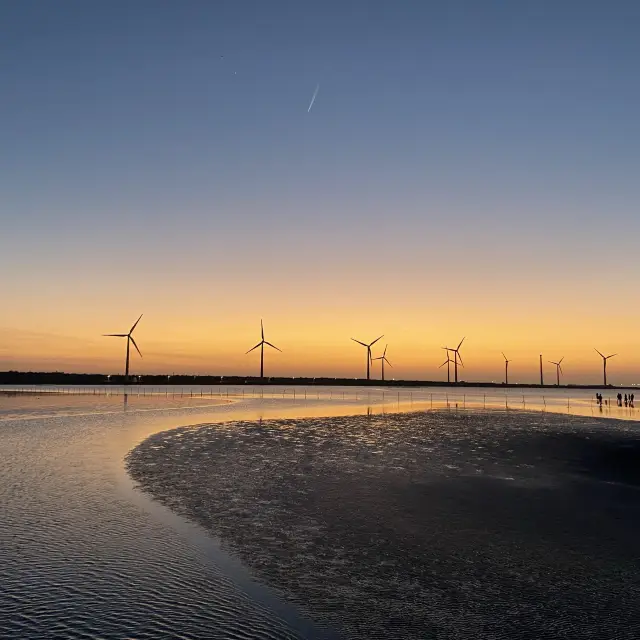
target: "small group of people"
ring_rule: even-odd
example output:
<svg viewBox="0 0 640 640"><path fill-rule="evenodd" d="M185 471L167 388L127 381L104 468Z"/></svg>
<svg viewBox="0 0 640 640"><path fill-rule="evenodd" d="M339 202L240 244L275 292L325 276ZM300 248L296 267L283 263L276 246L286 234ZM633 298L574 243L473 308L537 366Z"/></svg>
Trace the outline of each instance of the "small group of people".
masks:
<svg viewBox="0 0 640 640"><path fill-rule="evenodd" d="M634 394L632 393L628 395L619 392L616 397L617 401L617 406L622 407L624 402L624 407L634 407ZM596 402L601 408L603 404L603 397L601 393L596 393ZM604 401L605 405L608 405L608 401L605 399Z"/></svg>
<svg viewBox="0 0 640 640"><path fill-rule="evenodd" d="M629 406L632 407L634 406L634 394L632 393L628 395L624 393L624 401L623 396L620 392L617 395L617 403L619 407L623 406L623 400L624 402L624 406L627 407Z"/></svg>

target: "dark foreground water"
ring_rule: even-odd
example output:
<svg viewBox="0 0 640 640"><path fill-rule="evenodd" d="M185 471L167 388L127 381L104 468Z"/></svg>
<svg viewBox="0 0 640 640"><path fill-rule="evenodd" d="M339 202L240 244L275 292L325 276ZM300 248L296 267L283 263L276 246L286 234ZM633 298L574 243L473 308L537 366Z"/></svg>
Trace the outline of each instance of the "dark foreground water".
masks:
<svg viewBox="0 0 640 640"><path fill-rule="evenodd" d="M213 532L263 580L317 621L330 625L349 638L525 639L640 638L640 449L637 424L548 414L497 412L438 412L374 416L240 422L180 429L156 434L137 447L128 458L129 471L145 492Z"/></svg>
<svg viewBox="0 0 640 640"><path fill-rule="evenodd" d="M209 537L135 491L123 468L123 459L128 450L152 431L195 421L224 407L201 408L184 406L190 401L165 402L130 399L126 408L122 398L106 399L33 398L0 400L0 639L84 638L117 639L172 638L288 638L325 636L262 587L254 584L246 571L223 554Z"/></svg>

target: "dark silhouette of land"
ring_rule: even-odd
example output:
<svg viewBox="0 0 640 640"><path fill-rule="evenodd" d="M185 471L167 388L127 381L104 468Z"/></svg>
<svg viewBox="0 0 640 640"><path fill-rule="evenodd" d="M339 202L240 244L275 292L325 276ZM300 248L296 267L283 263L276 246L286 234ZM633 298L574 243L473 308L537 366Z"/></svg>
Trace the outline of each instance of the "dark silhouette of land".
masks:
<svg viewBox="0 0 640 640"><path fill-rule="evenodd" d="M546 385L522 383L501 383L470 381L461 381L456 384L444 381L414 380L375 380L329 377L267 377L263 379L256 376L235 376L213 375L148 374L137 376L131 376L128 384L124 375L90 374L57 372L33 372L5 371L0 373L0 385L121 385L248 385L331 386L440 387L472 387L495 388L558 388L556 384ZM632 386L600 385L594 384L590 385L568 384L560 387L570 389L636 389Z"/></svg>

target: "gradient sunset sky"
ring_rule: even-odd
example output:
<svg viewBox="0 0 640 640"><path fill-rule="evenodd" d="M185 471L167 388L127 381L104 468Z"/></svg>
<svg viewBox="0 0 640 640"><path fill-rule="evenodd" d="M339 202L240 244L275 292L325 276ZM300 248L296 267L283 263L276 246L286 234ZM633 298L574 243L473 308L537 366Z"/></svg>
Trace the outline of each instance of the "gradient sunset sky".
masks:
<svg viewBox="0 0 640 640"><path fill-rule="evenodd" d="M601 382L603 365L593 349L621 354L609 362L611 383L640 383L640 303L638 299L640 168L640 2L577 1L277 0L154 1L17 0L0 3L0 50L2 89L0 104L0 298L0 369L122 372L125 342L100 334L126 331L144 313L135 335L145 359L132 358L132 373L257 374L259 354L243 354L259 340L260 318L264 318L267 338L284 351L266 354L268 375L364 376L365 350L349 338L369 342L384 332L393 378L445 379L443 344L454 345L465 335L463 380L502 380L506 352L513 382L537 382L539 353L546 362L564 356L565 382ZM311 112L306 111L317 83L321 87ZM544 364L549 383L555 367Z"/></svg>

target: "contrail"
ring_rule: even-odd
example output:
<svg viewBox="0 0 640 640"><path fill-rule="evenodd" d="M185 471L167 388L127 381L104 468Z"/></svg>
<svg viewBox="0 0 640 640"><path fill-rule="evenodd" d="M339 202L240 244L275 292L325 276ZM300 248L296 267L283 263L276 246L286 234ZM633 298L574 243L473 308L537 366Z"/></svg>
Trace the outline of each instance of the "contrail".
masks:
<svg viewBox="0 0 640 640"><path fill-rule="evenodd" d="M309 113L314 103L319 90L319 84L318 84L313 94L310 104L308 108L308 113Z"/></svg>

